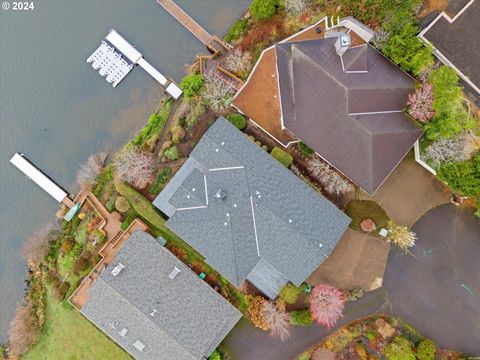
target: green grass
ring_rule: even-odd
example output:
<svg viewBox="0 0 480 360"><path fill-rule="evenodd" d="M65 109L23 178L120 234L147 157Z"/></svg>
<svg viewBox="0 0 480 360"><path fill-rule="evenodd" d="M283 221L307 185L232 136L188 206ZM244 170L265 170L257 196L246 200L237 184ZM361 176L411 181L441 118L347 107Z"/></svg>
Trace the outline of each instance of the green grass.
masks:
<svg viewBox="0 0 480 360"><path fill-rule="evenodd" d="M132 358L92 324L76 310L65 302L59 302L54 299L50 291L47 291L47 314L45 327L38 343L22 357L22 360L78 360L82 359L95 360L126 360Z"/></svg>
<svg viewBox="0 0 480 360"><path fill-rule="evenodd" d="M371 218L375 223L377 227L378 232L382 227L386 227L388 222L389 218L384 209L380 207L377 203L373 201L363 200L352 200L347 206L346 213L352 220L350 227L356 230L361 230L360 223L363 219L367 218Z"/></svg>

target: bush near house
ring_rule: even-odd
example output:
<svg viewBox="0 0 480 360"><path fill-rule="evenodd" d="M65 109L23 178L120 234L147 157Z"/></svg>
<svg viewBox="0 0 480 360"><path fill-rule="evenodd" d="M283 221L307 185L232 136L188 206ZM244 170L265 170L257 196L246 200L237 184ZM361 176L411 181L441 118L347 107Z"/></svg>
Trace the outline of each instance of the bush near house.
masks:
<svg viewBox="0 0 480 360"><path fill-rule="evenodd" d="M253 0L249 8L251 14L255 19L262 20L266 20L270 18L277 13L277 8L279 5L279 0Z"/></svg>
<svg viewBox="0 0 480 360"><path fill-rule="evenodd" d="M469 118L462 92L462 88L459 84L459 78L453 69L445 65L433 70L428 78L429 83L433 84L434 94L433 108L435 112L435 116L425 127L427 140L436 140L442 138L450 138L462 132L465 129L474 126L474 118Z"/></svg>
<svg viewBox="0 0 480 360"><path fill-rule="evenodd" d="M274 147L271 152L271 155L285 166L288 168L293 162L293 157L288 153L278 147Z"/></svg>
<svg viewBox="0 0 480 360"><path fill-rule="evenodd" d="M204 81L201 75L197 74L193 74L187 76L183 78L180 84L180 86L186 98L190 98L198 94L201 88L203 87Z"/></svg>
<svg viewBox="0 0 480 360"><path fill-rule="evenodd" d="M230 28L225 36L224 40L228 43L234 40L236 40L246 33L246 32L248 28L248 19L240 19L235 22Z"/></svg>
<svg viewBox="0 0 480 360"><path fill-rule="evenodd" d="M436 351L436 347L434 343L430 340L426 339L420 342L417 349L417 356L418 360L435 360Z"/></svg>
<svg viewBox="0 0 480 360"><path fill-rule="evenodd" d="M162 109L157 113L153 113L150 117L146 126L136 135L132 141L136 145L141 145L151 137L156 134L160 133L165 125L172 106L174 101L169 101L164 104Z"/></svg>
<svg viewBox="0 0 480 360"><path fill-rule="evenodd" d="M313 321L310 310L306 309L307 310L296 311L292 311L290 314L290 320L292 325L301 326L307 326L312 325Z"/></svg>
<svg viewBox="0 0 480 360"><path fill-rule="evenodd" d="M160 192L164 187L167 181L168 181L172 174L172 169L170 168L162 168L157 174L155 182L148 187L148 192L155 195L159 194Z"/></svg>
<svg viewBox="0 0 480 360"><path fill-rule="evenodd" d="M286 284L281 290L279 294L279 297L284 300L286 304L294 304L299 296L303 293L302 289L301 289L293 284L291 283Z"/></svg>
<svg viewBox="0 0 480 360"><path fill-rule="evenodd" d="M164 155L167 159L172 161L178 159L180 155L180 153L177 147L178 146L173 146L165 150Z"/></svg>
<svg viewBox="0 0 480 360"><path fill-rule="evenodd" d="M437 176L448 184L453 190L458 192L465 196L473 196L480 197L480 152L478 152L472 159L459 162L446 163L440 166L437 170Z"/></svg>
<svg viewBox="0 0 480 360"><path fill-rule="evenodd" d="M409 341L405 338L401 336L396 336L393 341L388 344L385 350L385 355L388 360L416 360L415 354L412 349Z"/></svg>
<svg viewBox="0 0 480 360"><path fill-rule="evenodd" d="M315 153L313 149L312 149L306 144L302 141L298 143L298 148L301 154L307 157L309 157L313 155Z"/></svg>
<svg viewBox="0 0 480 360"><path fill-rule="evenodd" d="M227 120L228 120L236 127L240 130L242 130L246 127L247 123L245 117L240 114L236 113L235 113L227 116Z"/></svg>

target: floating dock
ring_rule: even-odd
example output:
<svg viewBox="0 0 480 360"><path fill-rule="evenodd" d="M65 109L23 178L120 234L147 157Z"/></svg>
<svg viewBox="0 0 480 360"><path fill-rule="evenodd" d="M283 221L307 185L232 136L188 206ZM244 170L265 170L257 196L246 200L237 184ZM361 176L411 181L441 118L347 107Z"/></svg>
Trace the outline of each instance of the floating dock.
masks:
<svg viewBox="0 0 480 360"><path fill-rule="evenodd" d="M182 91L177 84L169 80L144 59L143 55L117 32L113 28L106 37L98 49L87 59L87 63L91 63L93 68L99 71L99 74L106 77L107 82L112 83L112 87L116 87L125 76L132 70L134 65L138 65L142 68L159 83L169 95L176 99L181 96Z"/></svg>
<svg viewBox="0 0 480 360"><path fill-rule="evenodd" d="M29 178L39 186L57 201L57 202L62 203L71 208L75 205L72 200L68 197L68 193L58 185L45 174L41 171L32 163L23 156L25 155L16 152L10 160L10 162L26 175Z"/></svg>

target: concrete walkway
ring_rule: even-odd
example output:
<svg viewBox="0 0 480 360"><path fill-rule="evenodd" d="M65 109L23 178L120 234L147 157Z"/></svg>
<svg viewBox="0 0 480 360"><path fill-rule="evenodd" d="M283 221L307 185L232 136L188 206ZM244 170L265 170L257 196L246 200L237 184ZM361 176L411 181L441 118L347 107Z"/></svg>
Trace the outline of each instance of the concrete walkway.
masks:
<svg viewBox="0 0 480 360"><path fill-rule="evenodd" d="M413 152L410 152L381 186L374 195L373 199L383 207L391 219L400 224L410 227L430 209L449 202L450 200L450 192L446 186L433 175L417 163L414 159Z"/></svg>

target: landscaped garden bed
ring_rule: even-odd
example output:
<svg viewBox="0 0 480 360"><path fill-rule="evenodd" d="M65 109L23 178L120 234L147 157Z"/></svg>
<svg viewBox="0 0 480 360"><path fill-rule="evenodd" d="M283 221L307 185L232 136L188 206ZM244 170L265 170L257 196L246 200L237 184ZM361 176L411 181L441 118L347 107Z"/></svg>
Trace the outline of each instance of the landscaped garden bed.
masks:
<svg viewBox="0 0 480 360"><path fill-rule="evenodd" d="M342 327L301 354L297 356L295 360L345 360L349 359L372 360L376 359L397 360L454 360L466 358L460 353L439 348L433 341L425 338L414 329L400 319L378 315L354 321Z"/></svg>

